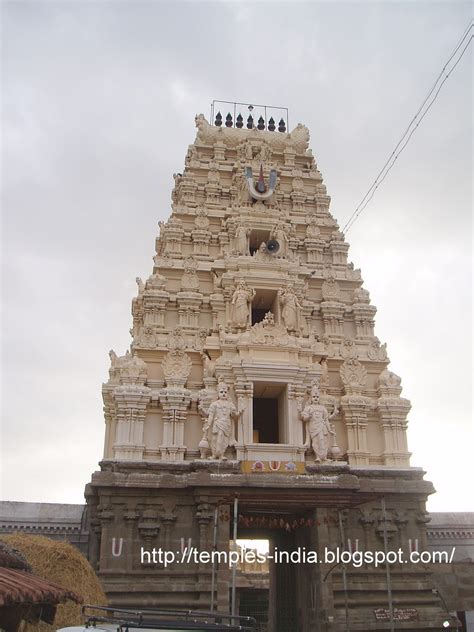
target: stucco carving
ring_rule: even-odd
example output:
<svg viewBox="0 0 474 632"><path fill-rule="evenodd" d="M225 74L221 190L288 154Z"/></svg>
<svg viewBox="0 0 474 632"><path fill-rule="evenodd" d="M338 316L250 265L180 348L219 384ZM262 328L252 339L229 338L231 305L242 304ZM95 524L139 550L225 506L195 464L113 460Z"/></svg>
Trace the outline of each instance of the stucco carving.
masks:
<svg viewBox="0 0 474 632"><path fill-rule="evenodd" d="M358 288L354 290L353 301L355 303L369 304L370 302L370 295L368 291L362 288Z"/></svg>
<svg viewBox="0 0 474 632"><path fill-rule="evenodd" d="M289 235L290 231L289 226L285 224L280 222L273 227L271 233L271 239L277 240L280 246L276 256L283 257L287 257L289 253Z"/></svg>
<svg viewBox="0 0 474 632"><path fill-rule="evenodd" d="M340 374L342 382L346 390L361 390L365 387L367 379L367 371L360 361L354 358L350 359L346 359L343 364L340 370Z"/></svg>
<svg viewBox="0 0 474 632"><path fill-rule="evenodd" d="M292 285L288 285L287 287L279 290L278 295L281 307L281 311L282 323L289 332L300 331L302 323L301 322L301 309L302 309Z"/></svg>
<svg viewBox="0 0 474 632"><path fill-rule="evenodd" d="M207 210L204 206L199 206L196 212L196 216L194 221L197 228L203 230L207 230L209 227L210 222L209 222Z"/></svg>
<svg viewBox="0 0 474 632"><path fill-rule="evenodd" d="M187 257L183 262L184 273L181 282L181 288L185 290L199 290L199 280L196 273L198 264L194 257Z"/></svg>
<svg viewBox="0 0 474 632"><path fill-rule="evenodd" d="M320 403L319 385L314 384L311 390L310 401L303 408L303 403L301 399L297 401L299 417L305 423L306 431L305 445L307 446L311 443L312 448L315 455L315 461L318 463L327 461L330 444L330 435L336 435L330 424L330 419L338 413L337 408L335 408L331 416L328 413L327 408Z"/></svg>
<svg viewBox="0 0 474 632"><path fill-rule="evenodd" d="M169 334L168 339L168 348L172 350L184 350L187 346L187 342L182 328L178 326L173 329Z"/></svg>
<svg viewBox="0 0 474 632"><path fill-rule="evenodd" d="M243 224L238 224L235 231L235 250L238 255L250 255L249 246L249 236L251 231L250 227L246 226Z"/></svg>
<svg viewBox="0 0 474 632"><path fill-rule="evenodd" d="M231 302L232 312L231 316L232 324L237 328L247 328L249 321L249 304L255 295L255 290L248 287L245 281L242 278L238 283L236 288L232 296Z"/></svg>
<svg viewBox="0 0 474 632"><path fill-rule="evenodd" d="M289 340L288 332L285 326L281 325L276 325L274 321L274 317L272 313L268 312L262 321L254 325L250 330L250 341L258 344L271 345L288 344Z"/></svg>
<svg viewBox="0 0 474 632"><path fill-rule="evenodd" d="M324 300L328 301L335 300L340 300L341 292L335 276L331 271L329 271L322 285L322 295Z"/></svg>
<svg viewBox="0 0 474 632"><path fill-rule="evenodd" d="M226 460L225 453L228 447L235 445L235 441L233 425L233 419L237 419L241 415L243 411L237 411L236 407L228 398L228 385L223 381L219 381L217 392L218 392L218 398L212 402L209 408L208 418L203 430L204 435L207 439L211 449L211 455L213 459L222 460Z"/></svg>
<svg viewBox="0 0 474 632"><path fill-rule="evenodd" d="M379 340L380 339L376 338L368 344L367 354L370 359L376 361L385 361L388 359L387 352L387 346L385 342L382 346Z"/></svg>
<svg viewBox="0 0 474 632"><path fill-rule="evenodd" d="M203 376L206 378L210 378L214 377L215 373L215 362L211 360L210 356L205 350L200 353L203 363Z"/></svg>
<svg viewBox="0 0 474 632"><path fill-rule="evenodd" d="M125 355L119 357L112 349L109 353L111 364L109 371L110 379L113 381L118 381L122 383L135 384L145 384L147 377L147 364L136 355L131 355L128 350Z"/></svg>
<svg viewBox="0 0 474 632"><path fill-rule="evenodd" d="M340 355L345 359L357 359L359 354L358 353L358 349L355 341L350 338L345 338L340 346Z"/></svg>
<svg viewBox="0 0 474 632"><path fill-rule="evenodd" d="M167 385L176 386L184 386L186 382L192 367L192 361L186 352L178 350L171 350L165 357L162 363L162 367Z"/></svg>
<svg viewBox="0 0 474 632"><path fill-rule="evenodd" d="M319 237L321 232L319 227L317 218L314 216L308 216L306 219L307 224L306 231L306 237L310 239L315 239Z"/></svg>

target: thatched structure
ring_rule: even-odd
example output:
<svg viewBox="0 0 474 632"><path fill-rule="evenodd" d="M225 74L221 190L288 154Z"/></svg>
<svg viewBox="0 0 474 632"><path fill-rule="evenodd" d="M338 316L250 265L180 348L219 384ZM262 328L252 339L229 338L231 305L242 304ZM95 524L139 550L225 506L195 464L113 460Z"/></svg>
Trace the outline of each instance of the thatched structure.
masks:
<svg viewBox="0 0 474 632"><path fill-rule="evenodd" d="M30 617L35 622L29 624L24 628L24 632L50 632L51 628L49 624L54 618L54 629L81 624L80 602L106 605L107 601L99 580L86 558L74 547L66 542L53 541L45 537L20 534L3 536L3 541L23 556L23 563L30 567L37 580L49 585L62 592L42 593L43 597L52 601L57 598L54 604L54 613L51 609L43 608L43 615L40 620ZM41 587L37 584L37 588L41 593ZM0 565L3 558L0 553ZM25 571L17 571L26 575ZM42 588L46 592L46 585ZM29 574L30 579L34 576Z"/></svg>

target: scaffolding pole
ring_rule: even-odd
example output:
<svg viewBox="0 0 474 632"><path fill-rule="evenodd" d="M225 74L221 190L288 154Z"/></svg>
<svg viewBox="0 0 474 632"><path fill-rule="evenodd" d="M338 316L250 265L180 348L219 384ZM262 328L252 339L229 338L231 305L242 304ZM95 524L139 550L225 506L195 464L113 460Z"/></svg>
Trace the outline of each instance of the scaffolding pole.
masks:
<svg viewBox="0 0 474 632"><path fill-rule="evenodd" d="M232 569L232 579L231 602L231 615L235 617L236 611L236 583L237 563L234 563ZM238 496L236 495L234 499L234 505L233 528L233 537L234 547L237 547L236 541L237 537L238 506Z"/></svg>

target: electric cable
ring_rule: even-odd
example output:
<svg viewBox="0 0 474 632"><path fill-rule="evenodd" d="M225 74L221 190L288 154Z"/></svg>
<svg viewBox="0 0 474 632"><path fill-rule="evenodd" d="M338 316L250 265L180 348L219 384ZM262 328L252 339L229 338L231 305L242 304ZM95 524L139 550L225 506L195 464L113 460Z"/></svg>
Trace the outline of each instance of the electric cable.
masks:
<svg viewBox="0 0 474 632"><path fill-rule="evenodd" d="M407 128L372 184L344 226L342 232L346 234L374 196L376 190L382 183L394 165L396 161L409 142L413 134L429 111L436 100L442 87L451 74L459 63L473 38L472 33L454 64L447 73L439 85L433 97L424 111L422 115L413 127L413 125L429 99L435 90L441 77L446 70L451 61L462 46L473 26L471 22L445 64L442 69L435 82L427 94ZM398 152L396 150L401 146Z"/></svg>

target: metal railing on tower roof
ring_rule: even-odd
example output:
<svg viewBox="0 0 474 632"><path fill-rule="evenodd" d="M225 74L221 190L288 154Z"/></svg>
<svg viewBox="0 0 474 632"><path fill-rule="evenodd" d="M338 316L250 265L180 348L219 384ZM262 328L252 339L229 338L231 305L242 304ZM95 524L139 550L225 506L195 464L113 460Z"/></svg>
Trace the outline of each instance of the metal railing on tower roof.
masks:
<svg viewBox="0 0 474 632"><path fill-rule="evenodd" d="M216 100L213 100L211 104L211 125L219 127L223 126L228 127L266 130L271 132L276 131L282 133L286 133L289 128L289 115L288 108L277 106ZM243 115L244 108L247 108L248 114ZM221 112L221 110L228 110L224 116ZM222 106L231 106L230 111L228 107Z"/></svg>

